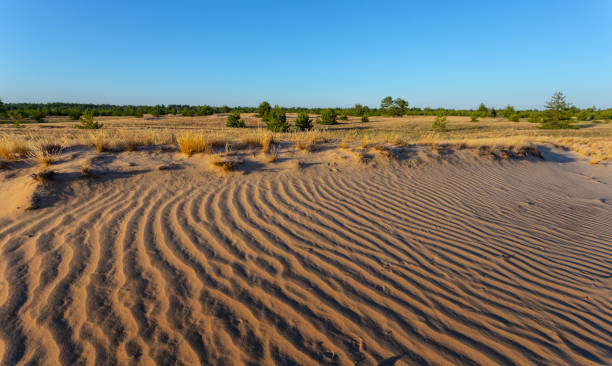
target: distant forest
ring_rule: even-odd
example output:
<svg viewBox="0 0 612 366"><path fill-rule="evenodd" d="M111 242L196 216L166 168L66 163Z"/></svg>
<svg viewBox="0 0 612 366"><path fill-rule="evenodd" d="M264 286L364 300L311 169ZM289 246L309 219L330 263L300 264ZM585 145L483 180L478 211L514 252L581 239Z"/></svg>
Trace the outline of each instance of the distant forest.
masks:
<svg viewBox="0 0 612 366"><path fill-rule="evenodd" d="M67 116L74 120L78 120L84 112L89 111L96 116L127 116L142 117L146 114L154 116L168 115L201 116L235 112L246 113L260 113L271 106L268 102L262 102L259 107L227 106L157 105L153 106L137 105L82 104L72 103L3 103L0 99L0 121L7 123L13 121L43 121L46 116ZM536 109L518 110L509 105L502 109L489 108L482 104L475 109L415 108L409 108L407 102L399 98L386 97L382 100L380 108L371 108L357 104L350 108L331 108L339 116L376 116L431 115L468 116L473 118L496 117L503 117L511 119L521 118L536 119L542 111ZM606 109L598 109L594 107L585 109L569 106L567 113L578 120L586 121L597 120L612 120L612 108ZM282 109L288 113L306 112L313 114L319 114L328 108L287 107Z"/></svg>

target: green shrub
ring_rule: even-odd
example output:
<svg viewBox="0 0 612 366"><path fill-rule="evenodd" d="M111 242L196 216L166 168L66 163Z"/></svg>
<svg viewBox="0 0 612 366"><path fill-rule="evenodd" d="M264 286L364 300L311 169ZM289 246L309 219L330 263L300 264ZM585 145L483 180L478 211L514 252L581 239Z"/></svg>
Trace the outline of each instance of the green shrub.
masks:
<svg viewBox="0 0 612 366"><path fill-rule="evenodd" d="M338 119L344 121L348 121L348 116L344 113L343 113L339 115Z"/></svg>
<svg viewBox="0 0 612 366"><path fill-rule="evenodd" d="M361 122L369 122L369 119L367 115L363 115L361 118Z"/></svg>
<svg viewBox="0 0 612 366"><path fill-rule="evenodd" d="M277 105L271 109L264 119L268 130L275 132L285 132L289 130L289 125L286 119L285 111Z"/></svg>
<svg viewBox="0 0 612 366"><path fill-rule="evenodd" d="M228 113L226 125L227 127L238 128L245 128L246 126L245 122L244 121L240 119L240 113L236 111L229 114Z"/></svg>
<svg viewBox="0 0 612 366"><path fill-rule="evenodd" d="M271 106L270 105L267 101L263 101L259 106L258 108L258 112L257 116L261 118L265 119L268 114L269 114L271 110Z"/></svg>
<svg viewBox="0 0 612 366"><path fill-rule="evenodd" d="M481 112L472 112L470 116L470 121L473 122L478 122L478 117L482 115Z"/></svg>
<svg viewBox="0 0 612 366"><path fill-rule="evenodd" d="M520 120L520 116L518 114L514 113L515 114L511 114L508 119L513 122L519 122Z"/></svg>
<svg viewBox="0 0 612 366"><path fill-rule="evenodd" d="M103 125L98 122L94 120L93 112L89 110L86 110L82 115L80 118L80 122L81 124L76 126L77 128L82 129L99 129L103 127Z"/></svg>
<svg viewBox="0 0 612 366"><path fill-rule="evenodd" d="M312 121L309 117L308 113L307 112L299 111L297 117L295 121L296 128L301 131L310 130L313 128Z"/></svg>
<svg viewBox="0 0 612 366"><path fill-rule="evenodd" d="M332 125L337 124L337 113L332 109L326 109L322 111L320 117L317 121L318 124L327 125Z"/></svg>
<svg viewBox="0 0 612 366"><path fill-rule="evenodd" d="M447 126L446 115L442 112L438 112L437 116L436 116L434 121L432 124L432 131L437 132L443 132L447 131Z"/></svg>

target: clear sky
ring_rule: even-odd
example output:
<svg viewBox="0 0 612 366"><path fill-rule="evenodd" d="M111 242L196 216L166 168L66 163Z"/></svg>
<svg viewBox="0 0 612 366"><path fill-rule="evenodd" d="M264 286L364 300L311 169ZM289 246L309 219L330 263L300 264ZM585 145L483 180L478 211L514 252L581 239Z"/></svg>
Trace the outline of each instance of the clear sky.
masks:
<svg viewBox="0 0 612 366"><path fill-rule="evenodd" d="M255 106L264 99L282 106L348 106L359 103L376 107L385 95L404 98L414 107L476 108L480 101L495 108L511 104L519 108L541 107L554 91L560 90L577 106L612 107L612 0L446 1L126 1L0 0L0 99L9 102L50 102L54 101L123 104L195 104Z"/></svg>

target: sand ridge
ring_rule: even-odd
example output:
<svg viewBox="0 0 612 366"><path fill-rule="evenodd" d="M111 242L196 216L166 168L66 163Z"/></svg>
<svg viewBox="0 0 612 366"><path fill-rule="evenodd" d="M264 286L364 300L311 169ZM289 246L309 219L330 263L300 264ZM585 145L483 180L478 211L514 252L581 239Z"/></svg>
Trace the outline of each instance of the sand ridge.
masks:
<svg viewBox="0 0 612 366"><path fill-rule="evenodd" d="M92 160L92 177L75 179L80 161L59 167L40 208L0 219L0 338L3 344L3 364L336 364L340 365L483 364L612 364L612 227L612 176L607 166L593 167L557 152L548 152L546 160L499 161L480 158L471 152L415 151L413 162L387 160L372 152L373 160L364 165L349 151L335 149L313 153L293 152L282 155L274 165L248 158L243 172L222 173L211 167L207 156L149 152L102 154ZM297 158L307 163L301 169L293 164ZM172 169L155 169L160 163Z"/></svg>

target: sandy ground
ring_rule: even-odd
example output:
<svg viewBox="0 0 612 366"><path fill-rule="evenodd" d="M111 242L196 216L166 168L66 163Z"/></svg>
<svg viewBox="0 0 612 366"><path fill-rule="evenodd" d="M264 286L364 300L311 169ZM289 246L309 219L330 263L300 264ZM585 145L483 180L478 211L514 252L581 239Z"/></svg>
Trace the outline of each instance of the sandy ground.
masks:
<svg viewBox="0 0 612 366"><path fill-rule="evenodd" d="M322 365L449 365L612 364L612 167L603 165L592 166L571 154L543 148L545 159L495 160L477 156L474 152L415 148L390 161L372 149L363 155L337 148L310 153L284 148L272 164L258 153L241 152L237 157L245 162L234 172L224 172L209 163L213 157L201 154L190 157L153 147L134 152L96 154L89 149L74 148L52 167L54 177L30 177L41 169L17 161L0 172L0 354L3 364L83 364ZM89 176L81 175L81 164L89 164Z"/></svg>

